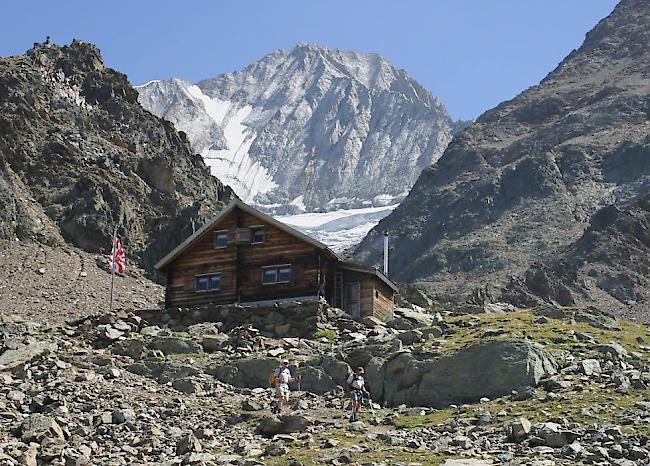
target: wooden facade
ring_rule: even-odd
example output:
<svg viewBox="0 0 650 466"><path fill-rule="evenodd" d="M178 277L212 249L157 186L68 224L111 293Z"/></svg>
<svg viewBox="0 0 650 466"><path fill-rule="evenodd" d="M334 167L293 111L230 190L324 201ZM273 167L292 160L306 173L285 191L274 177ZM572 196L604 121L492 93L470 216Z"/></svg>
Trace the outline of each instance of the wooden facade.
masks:
<svg viewBox="0 0 650 466"><path fill-rule="evenodd" d="M397 287L378 270L345 262L323 244L235 199L219 214L156 264L156 268L167 273L166 300L167 308L180 308L216 304L245 303L320 296L325 298L330 304L341 308L356 318L372 315L386 320L392 318L393 296Z"/></svg>

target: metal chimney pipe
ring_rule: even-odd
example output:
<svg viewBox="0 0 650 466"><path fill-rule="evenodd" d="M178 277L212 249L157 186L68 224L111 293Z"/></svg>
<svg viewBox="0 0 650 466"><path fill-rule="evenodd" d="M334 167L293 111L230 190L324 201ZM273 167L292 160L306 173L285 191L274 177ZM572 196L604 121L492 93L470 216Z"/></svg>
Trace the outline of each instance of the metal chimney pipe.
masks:
<svg viewBox="0 0 650 466"><path fill-rule="evenodd" d="M386 276L388 276L389 270L388 263L389 265L389 240L388 231L384 231L384 264L383 271Z"/></svg>

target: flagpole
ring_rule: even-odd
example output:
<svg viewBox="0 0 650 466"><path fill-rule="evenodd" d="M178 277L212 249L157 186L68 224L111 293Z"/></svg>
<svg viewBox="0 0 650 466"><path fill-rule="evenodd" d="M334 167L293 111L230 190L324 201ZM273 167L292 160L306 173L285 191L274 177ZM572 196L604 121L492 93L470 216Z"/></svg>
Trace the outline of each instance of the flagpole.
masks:
<svg viewBox="0 0 650 466"><path fill-rule="evenodd" d="M111 251L111 279L110 298L109 313L112 313L113 309L113 294L114 284L115 268L115 264L117 252L115 246L116 239L117 235L117 224L115 224L114 231L112 240Z"/></svg>

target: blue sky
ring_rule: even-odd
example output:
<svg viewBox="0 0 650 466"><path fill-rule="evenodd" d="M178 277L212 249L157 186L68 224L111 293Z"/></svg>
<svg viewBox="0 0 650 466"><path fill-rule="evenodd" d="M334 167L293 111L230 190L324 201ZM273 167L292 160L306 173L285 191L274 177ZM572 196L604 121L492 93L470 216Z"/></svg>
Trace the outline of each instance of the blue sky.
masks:
<svg viewBox="0 0 650 466"><path fill-rule="evenodd" d="M0 56L20 54L49 34L55 43L63 44L77 38L95 43L101 50L108 65L127 74L133 84L176 76L194 81L242 68L274 49L290 48L298 42L315 43L347 50L380 53L397 66L406 70L445 104L454 118L470 119L538 82L572 50L580 45L586 32L615 7L617 0L312 0L130 1L115 0L103 2L73 0L47 1L2 2L3 26L0 30Z"/></svg>

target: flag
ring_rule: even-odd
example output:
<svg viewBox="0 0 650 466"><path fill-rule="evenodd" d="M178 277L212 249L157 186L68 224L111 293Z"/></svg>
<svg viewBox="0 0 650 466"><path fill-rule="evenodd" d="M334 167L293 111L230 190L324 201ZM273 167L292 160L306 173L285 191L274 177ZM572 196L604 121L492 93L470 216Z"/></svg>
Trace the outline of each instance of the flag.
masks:
<svg viewBox="0 0 650 466"><path fill-rule="evenodd" d="M124 251L119 238L115 237L113 247L109 259L109 269L112 273L114 271L120 275L124 274L126 264Z"/></svg>

